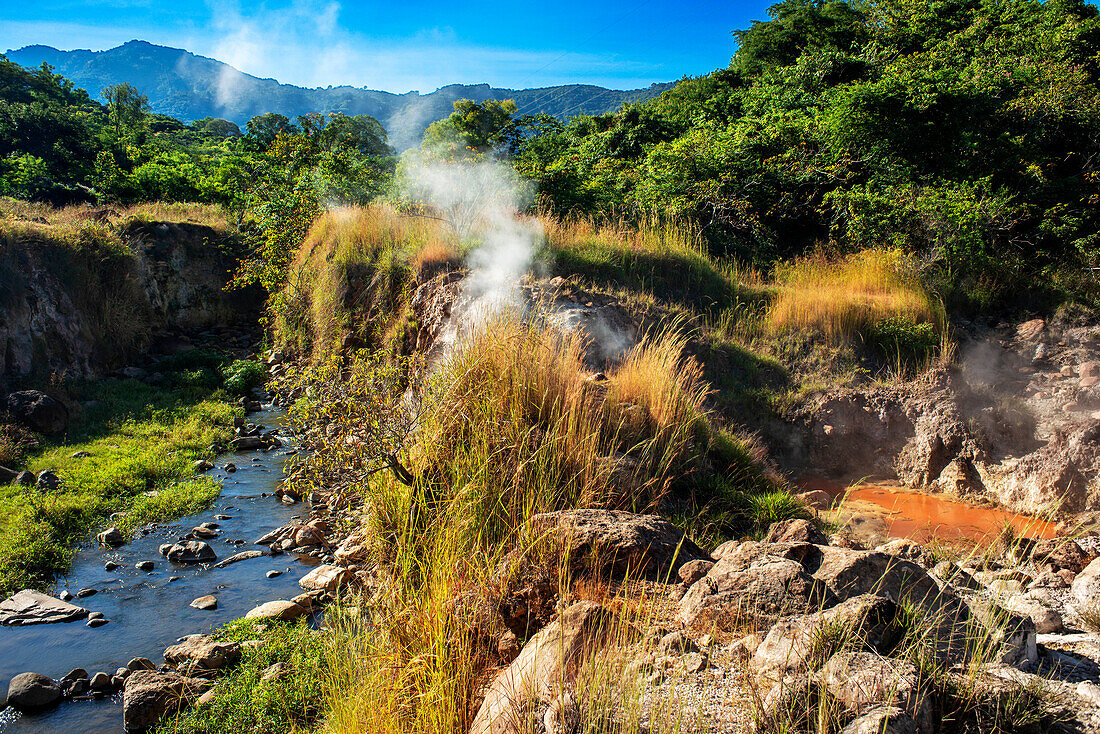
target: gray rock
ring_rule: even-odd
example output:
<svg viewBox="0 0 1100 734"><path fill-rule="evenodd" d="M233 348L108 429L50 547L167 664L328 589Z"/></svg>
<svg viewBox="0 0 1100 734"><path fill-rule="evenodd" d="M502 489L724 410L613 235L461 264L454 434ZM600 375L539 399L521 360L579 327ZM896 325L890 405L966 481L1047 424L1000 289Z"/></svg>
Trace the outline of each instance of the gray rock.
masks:
<svg viewBox="0 0 1100 734"><path fill-rule="evenodd" d="M659 651L665 654L681 654L694 652L698 652L699 648L693 640L680 631L673 631L663 636L659 641L657 647Z"/></svg>
<svg viewBox="0 0 1100 734"><path fill-rule="evenodd" d="M707 560L698 560L688 562L682 565L678 572L681 581L689 586L705 576L710 570L714 566L714 562Z"/></svg>
<svg viewBox="0 0 1100 734"><path fill-rule="evenodd" d="M592 509L581 509L538 514L531 518L531 529L537 534L549 538L556 552L568 556L573 572L622 575L628 572L635 577L643 575L663 579L675 574L684 563L695 560L710 560L705 552L684 536L683 532L661 517L654 515L638 515L628 512Z"/></svg>
<svg viewBox="0 0 1100 734"><path fill-rule="evenodd" d="M16 675L10 681L7 694L7 701L9 705L20 711L31 712L40 710L56 704L62 698L62 692L60 687L52 678L36 673L29 672Z"/></svg>
<svg viewBox="0 0 1100 734"><path fill-rule="evenodd" d="M215 568L223 568L238 562L260 557L266 555L265 551L255 550L250 550L238 553L215 564Z"/></svg>
<svg viewBox="0 0 1100 734"><path fill-rule="evenodd" d="M150 728L165 716L175 713L188 705L208 690L211 684L205 680L186 677L174 672L140 670L133 673L126 679L123 696L123 724L125 732L140 732Z"/></svg>
<svg viewBox="0 0 1100 734"><path fill-rule="evenodd" d="M237 663L241 657L240 644L231 642L216 641L201 635L193 635L184 639L184 641L165 650L164 656L166 661L176 667L178 672L186 676L208 677L225 668Z"/></svg>
<svg viewBox="0 0 1100 734"><path fill-rule="evenodd" d="M161 551L171 561L177 563L201 563L215 561L216 555L213 549L206 542L193 540L173 544L167 547L161 545Z"/></svg>
<svg viewBox="0 0 1100 734"><path fill-rule="evenodd" d="M269 682L276 681L289 676L293 671L290 665L281 661L275 663L264 670L260 677L263 682Z"/></svg>
<svg viewBox="0 0 1100 734"><path fill-rule="evenodd" d="M52 436L62 433L68 426L68 411L64 404L52 397L36 390L26 390L11 393L6 398L6 409L16 420L39 433Z"/></svg>
<svg viewBox="0 0 1100 734"><path fill-rule="evenodd" d="M215 596L211 595L205 595L192 601L189 606L196 609L209 611L217 609L217 600Z"/></svg>
<svg viewBox="0 0 1100 734"><path fill-rule="evenodd" d="M156 670L156 666L150 659L143 657L135 657L128 662L126 666L131 672L135 672L144 670L151 671Z"/></svg>
<svg viewBox="0 0 1100 734"><path fill-rule="evenodd" d="M764 541L772 543L788 542L809 543L819 545L827 545L828 541L825 535L810 521L802 518L792 518L774 523L770 526Z"/></svg>
<svg viewBox="0 0 1100 734"><path fill-rule="evenodd" d="M46 623L66 622L84 618L89 614L86 609L26 588L0 603L0 625L25 625Z"/></svg>
<svg viewBox="0 0 1100 734"><path fill-rule="evenodd" d="M125 539L117 527L111 527L97 535L97 539L100 544L111 547L121 546L125 543Z"/></svg>
<svg viewBox="0 0 1100 734"><path fill-rule="evenodd" d="M245 615L245 619L274 619L287 621L297 619L309 613L307 608L293 601L285 600L276 600L265 603L254 608Z"/></svg>
<svg viewBox="0 0 1100 734"><path fill-rule="evenodd" d="M1044 603L1030 594L1017 594L1002 601L1002 606L1007 610L1028 617L1034 625L1037 634L1059 633L1063 628L1063 619L1060 613Z"/></svg>
<svg viewBox="0 0 1100 734"><path fill-rule="evenodd" d="M105 625L109 623L109 620L102 618L96 618L87 620L86 626L92 628L97 628Z"/></svg>
<svg viewBox="0 0 1100 734"><path fill-rule="evenodd" d="M97 589L88 587L80 589L76 594L77 598L87 598L92 596L99 592Z"/></svg>
<svg viewBox="0 0 1100 734"><path fill-rule="evenodd" d="M899 708L885 707L877 707L858 717L841 730L840 734L920 734L917 724L912 717Z"/></svg>
<svg viewBox="0 0 1100 734"><path fill-rule="evenodd" d="M30 487L35 485L37 481L36 475L29 471L23 470L18 473L15 478L14 483L20 486Z"/></svg>
<svg viewBox="0 0 1100 734"><path fill-rule="evenodd" d="M60 487L61 481L57 474L51 470L44 470L37 475L36 482L36 487L41 490L46 491L54 491Z"/></svg>
<svg viewBox="0 0 1100 734"><path fill-rule="evenodd" d="M141 561L135 564L135 568L138 570L148 572L153 570L155 566L154 562L146 560L147 561Z"/></svg>
<svg viewBox="0 0 1100 734"><path fill-rule="evenodd" d="M932 734L934 729L932 705L920 684L919 672L912 663L865 652L845 652L834 655L821 670L821 678L831 696L838 701L851 713L860 716L880 707L897 708L913 719L920 734Z"/></svg>

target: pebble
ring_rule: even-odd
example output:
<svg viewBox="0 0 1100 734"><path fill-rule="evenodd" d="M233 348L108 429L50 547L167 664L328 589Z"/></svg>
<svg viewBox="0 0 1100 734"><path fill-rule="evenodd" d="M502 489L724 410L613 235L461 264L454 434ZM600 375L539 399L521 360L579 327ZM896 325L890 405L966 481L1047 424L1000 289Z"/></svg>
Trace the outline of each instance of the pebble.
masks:
<svg viewBox="0 0 1100 734"><path fill-rule="evenodd" d="M217 520L227 520L232 519L231 516L223 514L218 514L213 517Z"/></svg>
<svg viewBox="0 0 1100 734"><path fill-rule="evenodd" d="M168 578L168 582L173 582L178 580L182 577L178 576L171 576Z"/></svg>
<svg viewBox="0 0 1100 734"><path fill-rule="evenodd" d="M92 628L96 628L108 624L108 620L104 618L97 618L93 619L89 619L85 626Z"/></svg>
<svg viewBox="0 0 1100 734"><path fill-rule="evenodd" d="M112 561L109 561L104 564L104 570L108 572L115 570L115 569L120 568L120 564Z"/></svg>
<svg viewBox="0 0 1100 734"><path fill-rule="evenodd" d="M215 596L211 595L205 595L192 601L189 606L196 609L203 610L212 610L217 609L217 600Z"/></svg>
<svg viewBox="0 0 1100 734"><path fill-rule="evenodd" d="M283 572L279 570L271 570L266 573L266 577L270 579L270 578L274 578L280 576Z"/></svg>
<svg viewBox="0 0 1100 734"><path fill-rule="evenodd" d="M134 565L137 570L149 572L153 570L155 566L154 562L147 560L145 561L141 561Z"/></svg>
<svg viewBox="0 0 1100 734"><path fill-rule="evenodd" d="M104 613L96 611L94 612L90 612L87 619L100 619L104 618Z"/></svg>
<svg viewBox="0 0 1100 734"><path fill-rule="evenodd" d="M76 596L79 598L86 598L95 595L97 592L97 590L93 588L83 588L78 591Z"/></svg>
<svg viewBox="0 0 1100 734"><path fill-rule="evenodd" d="M67 590L60 591L58 598L64 601L69 601L73 599L73 595Z"/></svg>
<svg viewBox="0 0 1100 734"><path fill-rule="evenodd" d="M236 465L232 463L229 463L224 466L224 470L228 473L236 473L237 469Z"/></svg>

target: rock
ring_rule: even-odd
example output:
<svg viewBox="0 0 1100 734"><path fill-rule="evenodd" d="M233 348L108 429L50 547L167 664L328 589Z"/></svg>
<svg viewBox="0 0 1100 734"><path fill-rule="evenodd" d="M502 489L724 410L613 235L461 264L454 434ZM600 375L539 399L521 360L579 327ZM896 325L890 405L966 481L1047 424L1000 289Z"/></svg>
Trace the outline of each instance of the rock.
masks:
<svg viewBox="0 0 1100 734"><path fill-rule="evenodd" d="M10 393L6 398L6 409L16 420L39 433L52 436L64 432L68 425L68 410L61 402L37 390L27 390Z"/></svg>
<svg viewBox="0 0 1100 734"><path fill-rule="evenodd" d="M7 704L22 712L32 712L41 710L57 703L62 697L61 687L52 679L39 673L28 672L16 675L10 681L7 693Z"/></svg>
<svg viewBox="0 0 1100 734"><path fill-rule="evenodd" d="M75 668L61 678L60 682L72 681L75 680L88 678L88 674L86 670L82 668Z"/></svg>
<svg viewBox="0 0 1100 734"><path fill-rule="evenodd" d="M1077 576L1072 583L1070 595L1073 602L1079 612L1089 609L1094 609L1100 611L1100 557L1090 562Z"/></svg>
<svg viewBox="0 0 1100 734"><path fill-rule="evenodd" d="M316 567L299 580L300 587L307 590L323 590L333 594L351 579L352 573L346 569L338 566L327 564L323 564Z"/></svg>
<svg viewBox="0 0 1100 734"><path fill-rule="evenodd" d="M194 471L197 473L202 473L210 470L214 468L214 464L206 460L196 460L193 465Z"/></svg>
<svg viewBox="0 0 1100 734"><path fill-rule="evenodd" d="M216 554L208 544L202 541L186 541L161 547L161 552L171 561L177 563L202 563L216 560Z"/></svg>
<svg viewBox="0 0 1100 734"><path fill-rule="evenodd" d="M105 625L109 623L109 620L102 618L91 618L87 621L86 626L90 628L97 628Z"/></svg>
<svg viewBox="0 0 1100 734"><path fill-rule="evenodd" d="M808 507L816 510L825 511L830 510L833 502L833 496L827 492L822 490L808 490L794 495L798 500Z"/></svg>
<svg viewBox="0 0 1100 734"><path fill-rule="evenodd" d="M533 636L513 662L499 674L490 686L470 728L470 734L516 734L527 731L525 721L542 719L557 695L570 684L586 658L607 642L609 613L593 602L578 602L565 609L561 615Z"/></svg>
<svg viewBox="0 0 1100 734"><path fill-rule="evenodd" d="M704 670L708 667L709 661L708 656L702 652L691 652L684 656L684 666L687 673L692 674L698 673Z"/></svg>
<svg viewBox="0 0 1100 734"><path fill-rule="evenodd" d="M1017 594L1001 601L1002 606L1008 610L1029 618L1034 625L1037 634L1059 633L1063 627L1063 619L1059 613L1030 594Z"/></svg>
<svg viewBox="0 0 1100 734"><path fill-rule="evenodd" d="M88 617L88 610L33 590L25 589L17 593L0 603L0 624L9 626L48 623L67 622Z"/></svg>
<svg viewBox="0 0 1100 734"><path fill-rule="evenodd" d="M105 615L101 612L95 611L97 612L91 612L87 615L89 619L102 619Z"/></svg>
<svg viewBox="0 0 1100 734"><path fill-rule="evenodd" d="M104 569L107 573L117 569L121 567L120 564L112 561L107 561L104 565Z"/></svg>
<svg viewBox="0 0 1100 734"><path fill-rule="evenodd" d="M859 716L879 707L897 708L912 718L921 734L933 734L933 714L930 702L919 684L920 680L918 671L912 663L883 657L868 652L842 652L833 656L822 669L821 677L829 694L843 705L849 712Z"/></svg>
<svg viewBox="0 0 1100 734"><path fill-rule="evenodd" d="M71 601L75 597L67 590L62 590L57 597L61 600L67 602Z"/></svg>
<svg viewBox="0 0 1100 734"><path fill-rule="evenodd" d="M699 649L695 642L685 635L680 631L674 631L665 635L659 640L657 648L661 653L679 655L684 653L697 652Z"/></svg>
<svg viewBox="0 0 1100 734"><path fill-rule="evenodd" d="M200 610L208 611L217 609L217 598L212 595L206 595L195 599L188 605L191 607Z"/></svg>
<svg viewBox="0 0 1100 734"><path fill-rule="evenodd" d="M164 659L174 666L179 673L186 676L209 677L221 670L237 663L241 657L240 644L232 642L216 641L202 635L191 635L178 644L165 649Z"/></svg>
<svg viewBox="0 0 1100 734"><path fill-rule="evenodd" d="M275 569L273 570L269 570L265 575L267 579L275 578L281 575L283 572L279 570Z"/></svg>
<svg viewBox="0 0 1100 734"><path fill-rule="evenodd" d="M34 486L37 481L36 475L29 471L24 470L17 473L13 482L17 485L27 487Z"/></svg>
<svg viewBox="0 0 1100 734"><path fill-rule="evenodd" d="M688 628L704 628L713 625L724 631L734 631L743 627L746 622L767 625L788 614L803 613L834 603L824 585L816 581L799 562L784 555L792 549L782 545L743 543L718 561L703 578L692 585L679 604L679 619Z"/></svg>
<svg viewBox="0 0 1100 734"><path fill-rule="evenodd" d="M273 682L287 677L291 675L293 671L290 665L284 662L279 661L266 668L261 675L261 682Z"/></svg>
<svg viewBox="0 0 1100 734"><path fill-rule="evenodd" d="M215 568L223 568L238 562L268 555L264 551L256 550L250 550L238 553L215 564Z"/></svg>
<svg viewBox="0 0 1100 734"><path fill-rule="evenodd" d="M148 572L153 570L155 566L154 562L146 560L147 561L141 561L135 564L135 568L141 571Z"/></svg>
<svg viewBox="0 0 1100 734"><path fill-rule="evenodd" d="M90 597L99 592L96 588L81 588L76 594L77 598L85 598Z"/></svg>
<svg viewBox="0 0 1100 734"><path fill-rule="evenodd" d="M156 670L156 665L150 659L143 657L135 657L128 662L126 666L131 672L135 672L144 670L149 671Z"/></svg>
<svg viewBox="0 0 1100 734"><path fill-rule="evenodd" d="M227 473L235 473L237 470L237 466L233 463L226 463L223 468Z"/></svg>
<svg viewBox="0 0 1100 734"><path fill-rule="evenodd" d="M853 648L883 654L889 653L901 638L902 631L897 624L898 606L888 598L874 594L868 594L845 601L833 608L809 614L786 617L778 621L755 647L749 669L759 676L774 682L788 675L811 672L824 662L834 651L846 645Z"/></svg>
<svg viewBox="0 0 1100 734"><path fill-rule="evenodd" d="M294 537L294 541L297 546L314 546L327 545L323 531L313 523L307 523L296 530Z"/></svg>
<svg viewBox="0 0 1100 734"><path fill-rule="evenodd" d="M542 718L544 734L571 734L580 730L580 710L575 698L571 692L566 691L552 699Z"/></svg>
<svg viewBox="0 0 1100 734"><path fill-rule="evenodd" d="M1016 327L1016 338L1021 342L1033 342L1039 339L1046 327L1044 319L1034 319L1022 323Z"/></svg>
<svg viewBox="0 0 1100 734"><path fill-rule="evenodd" d="M204 693L195 701L194 706L199 707L208 706L213 703L217 695L216 688L211 688Z"/></svg>
<svg viewBox="0 0 1100 734"><path fill-rule="evenodd" d="M100 544L110 547L116 547L125 544L125 539L120 531L115 527L111 527L97 535L97 539Z"/></svg>
<svg viewBox="0 0 1100 734"><path fill-rule="evenodd" d="M770 526L764 542L774 543L787 542L810 543L818 545L827 545L828 541L824 534L808 520L800 518L794 518L774 523Z"/></svg>
<svg viewBox="0 0 1100 734"><path fill-rule="evenodd" d="M71 458L76 459L83 458L87 458L93 455L90 452L82 450L81 451L77 451L71 454Z"/></svg>
<svg viewBox="0 0 1100 734"><path fill-rule="evenodd" d="M971 617L983 625L988 632L988 636L982 643L992 647L992 661L1017 668L1026 668L1038 662L1036 626L1029 617L1008 610L999 605L981 597L966 597L966 603Z"/></svg>
<svg viewBox="0 0 1100 734"><path fill-rule="evenodd" d="M267 442L262 437L256 436L240 436L233 439L229 442L229 447L234 451L244 451L255 450L265 448Z"/></svg>
<svg viewBox="0 0 1100 734"><path fill-rule="evenodd" d="M139 732L150 728L166 715L173 714L190 704L211 687L209 681L186 677L174 672L140 670L133 673L126 679L123 696L123 724L125 732Z"/></svg>
<svg viewBox="0 0 1100 734"><path fill-rule="evenodd" d="M685 537L683 532L661 517L654 515L641 515L620 511L592 509L581 509L538 514L531 518L530 526L535 535L549 538L552 553L568 556L573 573L594 573L600 576L608 574L620 576L629 572L632 577L643 576L664 579L691 560L711 560L699 547Z"/></svg>
<svg viewBox="0 0 1100 734"><path fill-rule="evenodd" d="M111 676L104 672L101 671L94 674L89 681L89 688L93 691L104 691L109 690L112 686Z"/></svg>
<svg viewBox="0 0 1100 734"><path fill-rule="evenodd" d="M883 706L872 709L855 719L841 730L840 734L922 734L912 717L899 708L887 707Z"/></svg>
<svg viewBox="0 0 1100 734"><path fill-rule="evenodd" d="M1055 572L1065 569L1077 574L1081 573L1094 558L1095 554L1086 552L1076 540L1062 538L1036 540L1032 546L1030 556L1032 562L1041 567L1046 567Z"/></svg>
<svg viewBox="0 0 1100 734"><path fill-rule="evenodd" d="M191 535L196 538L206 540L219 536L220 532L216 529L198 526L191 530Z"/></svg>
<svg viewBox="0 0 1100 734"><path fill-rule="evenodd" d="M57 474L51 470L44 470L37 475L35 486L39 489L45 491L52 491L56 490L60 487L61 481Z"/></svg>
<svg viewBox="0 0 1100 734"><path fill-rule="evenodd" d="M245 615L245 619L271 619L289 621L297 619L309 613L307 608L293 601L283 600L275 600L260 605L252 609Z"/></svg>
<svg viewBox="0 0 1100 734"><path fill-rule="evenodd" d="M502 662L509 663L517 657L521 650L521 646L516 635L509 630L505 630L498 639L496 649L498 656Z"/></svg>
<svg viewBox="0 0 1100 734"><path fill-rule="evenodd" d="M678 574L682 582L689 586L705 576L710 570L714 566L714 562L705 560L696 560L683 564L679 569Z"/></svg>

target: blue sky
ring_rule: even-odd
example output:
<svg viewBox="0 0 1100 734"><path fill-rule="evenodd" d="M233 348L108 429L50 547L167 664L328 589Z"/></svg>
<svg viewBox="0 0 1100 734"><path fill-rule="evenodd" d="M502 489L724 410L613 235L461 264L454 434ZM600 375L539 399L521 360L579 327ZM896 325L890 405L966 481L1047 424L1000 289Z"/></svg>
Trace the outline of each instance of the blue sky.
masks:
<svg viewBox="0 0 1100 734"><path fill-rule="evenodd" d="M134 38L183 48L230 63L248 73L304 86L348 84L398 92L431 90L448 83L488 82L495 86L518 88L586 82L616 88L632 88L707 72L726 65L736 46L730 32L763 17L770 2L678 1L674 0L510 2L499 0L431 0L427 1L277 0L266 2L239 2L235 0L37 0L0 0L0 50L38 43L63 48L107 49Z"/></svg>

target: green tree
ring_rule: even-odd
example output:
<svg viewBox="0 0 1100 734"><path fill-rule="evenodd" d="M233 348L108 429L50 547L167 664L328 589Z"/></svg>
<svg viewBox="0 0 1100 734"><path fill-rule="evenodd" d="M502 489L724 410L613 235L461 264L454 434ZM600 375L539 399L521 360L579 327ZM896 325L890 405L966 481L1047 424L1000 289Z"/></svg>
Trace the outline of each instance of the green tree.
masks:
<svg viewBox="0 0 1100 734"><path fill-rule="evenodd" d="M121 140L123 129L132 134L138 132L145 121L149 110L148 98L135 87L127 83L110 85L103 89L101 95L105 101L109 114L110 123L114 126L115 140Z"/></svg>

